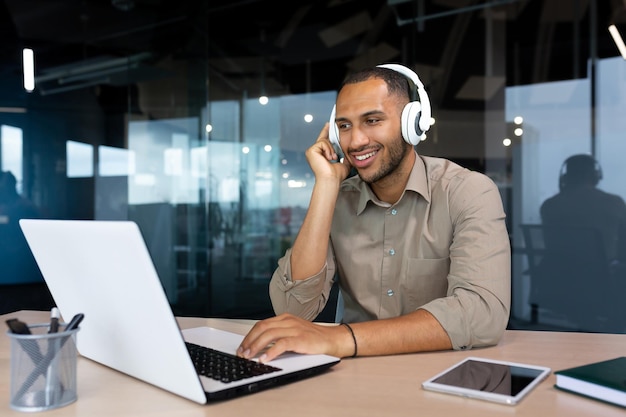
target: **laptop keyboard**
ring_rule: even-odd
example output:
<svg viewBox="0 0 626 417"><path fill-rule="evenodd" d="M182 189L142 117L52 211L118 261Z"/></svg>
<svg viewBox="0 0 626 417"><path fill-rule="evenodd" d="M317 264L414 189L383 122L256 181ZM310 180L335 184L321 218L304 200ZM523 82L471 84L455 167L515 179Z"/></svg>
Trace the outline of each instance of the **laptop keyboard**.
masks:
<svg viewBox="0 0 626 417"><path fill-rule="evenodd" d="M225 383L236 381L247 378L282 370L276 367L243 358L237 356L187 342L185 342L197 372L201 375Z"/></svg>

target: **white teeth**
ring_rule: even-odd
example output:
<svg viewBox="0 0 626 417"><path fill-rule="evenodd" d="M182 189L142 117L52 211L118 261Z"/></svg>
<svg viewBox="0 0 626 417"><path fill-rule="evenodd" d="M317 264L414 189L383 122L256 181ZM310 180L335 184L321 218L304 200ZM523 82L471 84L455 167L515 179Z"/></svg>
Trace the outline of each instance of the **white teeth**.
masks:
<svg viewBox="0 0 626 417"><path fill-rule="evenodd" d="M374 155L375 155L376 152L370 152L370 153L363 155L354 157L358 160L361 161L362 161Z"/></svg>

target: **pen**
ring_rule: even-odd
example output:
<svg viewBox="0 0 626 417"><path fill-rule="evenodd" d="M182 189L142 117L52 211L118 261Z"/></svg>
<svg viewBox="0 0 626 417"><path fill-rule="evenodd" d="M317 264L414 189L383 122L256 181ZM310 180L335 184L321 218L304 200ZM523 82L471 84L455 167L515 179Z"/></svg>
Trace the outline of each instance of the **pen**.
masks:
<svg viewBox="0 0 626 417"><path fill-rule="evenodd" d="M76 329L84 317L84 313L76 313L70 321L65 327L65 331L72 330Z"/></svg>
<svg viewBox="0 0 626 417"><path fill-rule="evenodd" d="M58 391L54 389L55 385L55 380L58 380L61 389L63 389L63 385L58 375L58 362L55 357L50 363L47 369L45 380L46 380L45 395L46 405L48 405L56 403L58 398ZM49 327L48 332L50 334L58 332L59 326L59 321L60 313L58 307L53 307L51 310ZM50 349L57 350L59 341L56 339L50 339L48 347L50 353Z"/></svg>
<svg viewBox="0 0 626 417"><path fill-rule="evenodd" d="M53 307L51 311L51 315L49 329L48 333L55 333L58 331L59 325L59 321L60 313L58 308L57 307Z"/></svg>

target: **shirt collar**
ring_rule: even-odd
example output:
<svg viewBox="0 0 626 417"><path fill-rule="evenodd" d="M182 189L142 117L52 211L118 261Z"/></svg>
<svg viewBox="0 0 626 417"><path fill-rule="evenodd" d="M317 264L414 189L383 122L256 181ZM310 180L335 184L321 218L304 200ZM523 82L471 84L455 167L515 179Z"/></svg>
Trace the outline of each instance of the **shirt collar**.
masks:
<svg viewBox="0 0 626 417"><path fill-rule="evenodd" d="M422 195L429 203L431 199L430 192L428 185L426 166L422 158L414 151L416 154L415 162L413 166L404 192L402 198L407 190L415 192ZM349 190L358 191L360 195L356 214L359 215L364 211L369 201L380 206L389 206L389 204L379 200L373 192L368 184L362 181L358 175L356 175L345 180L342 186L342 190Z"/></svg>

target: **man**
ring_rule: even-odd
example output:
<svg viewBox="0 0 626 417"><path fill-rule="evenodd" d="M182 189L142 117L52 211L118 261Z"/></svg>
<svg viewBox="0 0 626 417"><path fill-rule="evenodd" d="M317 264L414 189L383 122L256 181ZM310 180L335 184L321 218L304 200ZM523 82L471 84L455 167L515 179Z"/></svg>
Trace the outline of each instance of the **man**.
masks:
<svg viewBox="0 0 626 417"><path fill-rule="evenodd" d="M596 159L586 153L569 156L562 164L559 175L559 192L542 203L540 210L545 251L531 276L530 302L532 310L532 317L535 321L541 308L563 316L579 331L625 332L624 317L625 312L623 296L626 287L626 203L619 195L608 193L596 187L602 178L602 170Z"/></svg>
<svg viewBox="0 0 626 417"><path fill-rule="evenodd" d="M336 123L344 159L339 163L331 163L337 156L329 139L329 125L323 128L317 140L305 153L316 179L308 211L293 245L280 260L270 284L270 295L277 316L258 322L244 339L238 351L240 356L269 361L285 351L305 353L324 353L340 357L375 355L468 348L496 344L507 326L510 304L510 248L501 198L496 185L483 174L472 172L444 159L419 156L403 136L401 124L403 110L414 94L406 76L395 70L377 67L348 76L340 89L336 104ZM345 304L344 325L328 326L311 323L326 303L336 272ZM346 179L352 167L359 175Z"/></svg>
<svg viewBox="0 0 626 417"><path fill-rule="evenodd" d="M580 228L584 227L596 230L601 239L605 252L607 264L618 262L622 264L626 262L626 255L623 251L626 247L626 204L620 196L608 193L597 188L598 184L602 178L602 170L596 159L586 153L569 156L563 163L559 176L559 193L545 200L540 209L543 226L559 228L560 227L573 226Z"/></svg>

